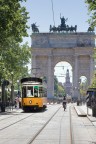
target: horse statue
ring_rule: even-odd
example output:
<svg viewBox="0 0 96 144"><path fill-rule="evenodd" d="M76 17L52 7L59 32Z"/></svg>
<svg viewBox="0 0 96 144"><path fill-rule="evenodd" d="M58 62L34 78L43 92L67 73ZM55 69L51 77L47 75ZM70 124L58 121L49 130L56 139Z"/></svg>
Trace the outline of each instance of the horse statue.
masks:
<svg viewBox="0 0 96 144"><path fill-rule="evenodd" d="M87 31L90 32L94 32L94 28L90 27L89 27Z"/></svg>
<svg viewBox="0 0 96 144"><path fill-rule="evenodd" d="M52 28L51 24L49 29L51 33L51 31L56 32L57 31L57 27L53 26Z"/></svg>
<svg viewBox="0 0 96 144"><path fill-rule="evenodd" d="M39 32L38 26L36 26L36 23L35 23L31 24L31 25L33 33Z"/></svg>
<svg viewBox="0 0 96 144"><path fill-rule="evenodd" d="M76 33L77 29L77 25L75 25L75 27L72 26L68 28L70 32L71 32L75 31Z"/></svg>

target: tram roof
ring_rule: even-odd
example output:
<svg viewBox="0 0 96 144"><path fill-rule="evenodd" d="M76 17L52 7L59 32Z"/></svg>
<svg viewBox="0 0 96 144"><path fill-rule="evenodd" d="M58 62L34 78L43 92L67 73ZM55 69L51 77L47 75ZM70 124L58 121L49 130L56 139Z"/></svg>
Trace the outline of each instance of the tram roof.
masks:
<svg viewBox="0 0 96 144"><path fill-rule="evenodd" d="M35 83L40 84L42 83L42 79L41 78L33 77L25 77L27 78L22 78L21 81L21 83L32 83L37 84Z"/></svg>

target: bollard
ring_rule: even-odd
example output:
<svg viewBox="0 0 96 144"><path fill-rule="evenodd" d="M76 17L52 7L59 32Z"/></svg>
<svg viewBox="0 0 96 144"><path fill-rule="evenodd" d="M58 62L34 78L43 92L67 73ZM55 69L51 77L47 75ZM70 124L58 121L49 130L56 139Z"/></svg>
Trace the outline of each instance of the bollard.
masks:
<svg viewBox="0 0 96 144"><path fill-rule="evenodd" d="M77 102L77 106L79 106L79 99Z"/></svg>

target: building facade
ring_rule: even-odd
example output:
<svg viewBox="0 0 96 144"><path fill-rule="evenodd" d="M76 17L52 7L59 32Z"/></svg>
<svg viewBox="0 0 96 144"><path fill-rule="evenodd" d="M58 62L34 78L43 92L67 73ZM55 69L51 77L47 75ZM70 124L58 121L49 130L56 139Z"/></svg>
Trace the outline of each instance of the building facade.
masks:
<svg viewBox="0 0 96 144"><path fill-rule="evenodd" d="M78 81L79 79L82 75L86 77L88 81L88 85L89 84L91 83L91 79L93 74L94 66L93 53L95 45L95 34L86 32L85 33L81 32L77 33L33 33L31 37L32 39L32 72L31 70L32 76L42 77L46 77L47 81L47 97L49 98L53 98L54 96L54 69L55 65L59 62L64 61L68 62L72 67L72 79L73 77L72 83L73 95L74 97L78 97L78 92L76 88L78 87Z"/></svg>

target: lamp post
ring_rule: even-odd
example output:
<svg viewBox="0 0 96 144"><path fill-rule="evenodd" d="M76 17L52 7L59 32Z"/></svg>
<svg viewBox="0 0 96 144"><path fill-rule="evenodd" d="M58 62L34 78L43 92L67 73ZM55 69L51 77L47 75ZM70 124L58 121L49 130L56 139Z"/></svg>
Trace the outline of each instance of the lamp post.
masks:
<svg viewBox="0 0 96 144"><path fill-rule="evenodd" d="M11 72L12 83L11 86L11 97L12 109L13 111L13 101L14 95L14 91L13 78L13 72Z"/></svg>
<svg viewBox="0 0 96 144"><path fill-rule="evenodd" d="M78 99L81 104L81 96L80 89L81 79L79 79L78 82Z"/></svg>
<svg viewBox="0 0 96 144"><path fill-rule="evenodd" d="M7 80L3 80L2 83L2 97L1 110L3 112L5 112L5 105L6 107L5 103L6 105L5 92L5 86L8 86L9 85L9 81Z"/></svg>
<svg viewBox="0 0 96 144"><path fill-rule="evenodd" d="M4 112L5 112L5 89L4 80L2 83L2 98L1 111Z"/></svg>
<svg viewBox="0 0 96 144"><path fill-rule="evenodd" d="M18 90L18 97L20 97L20 89L19 84L19 80L17 80Z"/></svg>

